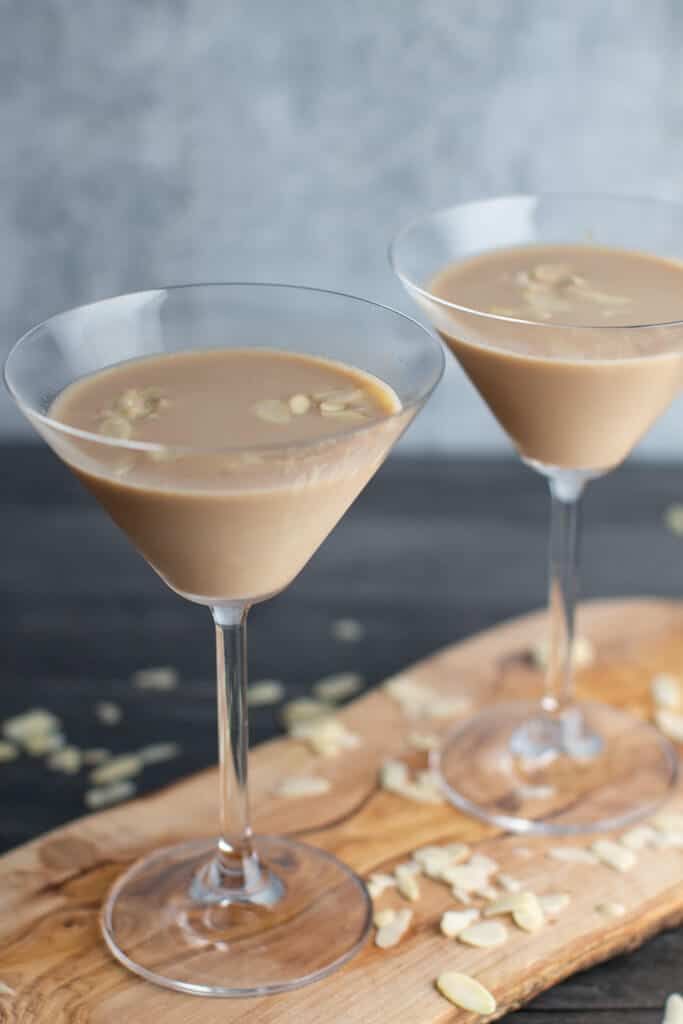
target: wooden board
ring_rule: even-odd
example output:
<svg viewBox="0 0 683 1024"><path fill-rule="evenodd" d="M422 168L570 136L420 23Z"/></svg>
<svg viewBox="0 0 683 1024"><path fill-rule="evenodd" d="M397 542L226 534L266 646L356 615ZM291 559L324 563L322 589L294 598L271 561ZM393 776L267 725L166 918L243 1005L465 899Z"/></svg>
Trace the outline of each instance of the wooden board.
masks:
<svg viewBox="0 0 683 1024"><path fill-rule="evenodd" d="M319 761L301 743L279 739L255 750L251 764L252 799L257 830L296 834L340 856L362 874L389 868L424 843L463 840L495 858L508 873L524 879L539 894L560 889L573 893L571 908L535 936L515 932L504 947L493 951L472 950L445 938L438 931L439 916L451 904L445 887L426 881L411 930L398 947L384 953L370 943L356 959L326 980L291 993L263 999L209 1000L174 994L138 980L110 959L98 934L97 914L106 890L125 866L151 848L188 837L211 834L216 824L216 772L205 772L154 795L76 822L20 848L0 859L0 977L17 995L0 997L0 1020L5 1024L112 1024L162 1021L167 1024L269 1024L274 1021L417 1024L475 1019L453 1008L434 991L433 979L448 967L475 974L497 995L500 1017L575 971L637 946L657 931L683 922L683 849L644 851L634 871L623 876L603 866L562 865L547 858L546 849L559 841L501 835L447 806L416 805L377 788L377 769L384 758L398 755L421 767L425 756L409 749L405 738L414 727L385 693L376 691L343 710L343 720L364 739L352 758ZM580 692L650 716L649 680L657 671L683 672L683 605L651 600L594 603L581 609L581 632L596 645L597 661L580 675ZM538 691L540 676L524 655L543 633L543 615L537 614L501 626L441 652L411 669L411 676L445 693L472 693L482 704ZM331 795L294 801L272 796L273 782L284 775L311 772L327 774L334 785ZM627 913L616 920L595 912L597 901L622 902ZM672 801L678 811L683 807L683 789Z"/></svg>

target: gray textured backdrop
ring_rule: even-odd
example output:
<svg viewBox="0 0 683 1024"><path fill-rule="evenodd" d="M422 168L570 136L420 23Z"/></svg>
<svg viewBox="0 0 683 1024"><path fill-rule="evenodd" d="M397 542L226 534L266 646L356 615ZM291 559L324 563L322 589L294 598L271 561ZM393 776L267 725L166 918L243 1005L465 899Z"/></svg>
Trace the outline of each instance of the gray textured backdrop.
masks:
<svg viewBox="0 0 683 1024"><path fill-rule="evenodd" d="M387 240L401 223L424 208L500 191L568 188L682 196L683 1L668 0L277 0L0 0L0 306L3 350L30 324L60 308L123 290L193 279L263 278L338 287L407 307L384 259ZM498 429L460 374L452 367L440 391L407 439L410 446L492 447L502 443ZM673 453L683 448L683 404L660 423L639 451ZM0 430L19 432L23 424L4 396L0 400Z"/></svg>

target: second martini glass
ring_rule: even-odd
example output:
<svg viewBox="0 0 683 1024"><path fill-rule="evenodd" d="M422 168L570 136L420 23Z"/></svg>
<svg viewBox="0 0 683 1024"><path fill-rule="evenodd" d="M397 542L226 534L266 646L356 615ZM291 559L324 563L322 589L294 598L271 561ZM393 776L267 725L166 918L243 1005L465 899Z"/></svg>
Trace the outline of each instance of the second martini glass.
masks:
<svg viewBox="0 0 683 1024"><path fill-rule="evenodd" d="M154 290L110 299L55 316L21 338L6 361L6 382L19 406L44 439L85 484L174 591L209 608L215 622L220 764L220 837L172 845L143 857L119 877L103 909L102 928L109 949L128 969L162 986L197 995L242 996L281 992L317 980L345 963L360 947L368 932L371 908L364 884L348 867L324 851L288 837L252 835L247 789L246 616L251 605L282 590L299 572L377 469L436 385L444 367L440 343L415 321L374 303L331 292L277 285L225 284Z"/></svg>
<svg viewBox="0 0 683 1024"><path fill-rule="evenodd" d="M678 772L675 751L652 725L610 706L580 703L575 699L573 656L577 588L579 506L586 483L618 465L681 389L683 336L683 208L668 203L615 198L570 196L512 196L457 205L420 218L400 233L391 248L391 262L402 283L444 339L517 448L523 460L548 480L551 500L548 656L544 696L538 704L519 702L489 708L453 732L433 758L451 800L465 810L509 830L561 834L598 831L624 824L650 812L669 793Z"/></svg>

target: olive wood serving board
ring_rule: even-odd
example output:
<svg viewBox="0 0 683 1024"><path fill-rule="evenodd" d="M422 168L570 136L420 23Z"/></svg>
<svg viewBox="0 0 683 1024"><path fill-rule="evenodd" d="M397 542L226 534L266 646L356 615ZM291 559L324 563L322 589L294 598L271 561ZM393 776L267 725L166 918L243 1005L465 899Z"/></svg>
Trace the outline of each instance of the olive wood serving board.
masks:
<svg viewBox="0 0 683 1024"><path fill-rule="evenodd" d="M98 932L98 911L108 887L131 861L155 847L190 837L211 835L216 825L217 773L211 769L155 794L82 819L15 850L0 859L0 979L16 993L0 996L1 1024L150 1024L208 1024L292 1022L299 1024L352 1024L466 1022L479 1019L452 1006L435 991L434 978L448 968L474 975L496 995L499 1018L572 973L639 945L657 931L683 922L683 849L644 850L632 872L623 875L605 866L560 863L546 856L551 845L587 845L588 841L505 836L448 806L416 804L378 788L378 768L386 757L398 757L424 768L426 755L409 747L406 736L416 729L433 732L434 721L422 726L407 720L394 700L378 689L340 711L343 721L364 740L351 756L320 759L298 740L278 739L256 748L251 759L252 801L256 830L294 834L335 853L364 876L375 870L388 870L418 847L433 842L465 841L495 859L508 874L524 879L535 892L565 891L573 894L570 907L536 934L526 934L510 926L508 943L494 950L472 949L439 934L441 912L455 906L445 886L423 879L411 928L397 947L382 952L370 941L355 959L325 980L290 993L263 998L213 1000L175 994L139 980L111 959ZM683 604L642 599L584 605L580 615L580 630L596 647L596 661L578 675L580 694L618 704L648 718L653 713L648 684L656 671L683 672ZM542 677L526 655L543 634L544 615L534 614L499 626L440 652L411 668L410 676L446 694L470 694L481 704L539 692ZM324 796L290 799L273 797L273 785L286 774L325 774L333 784ZM617 919L595 911L596 903L621 902L626 912ZM399 906L400 898L391 890L378 904ZM683 810L683 788L679 788L671 808Z"/></svg>

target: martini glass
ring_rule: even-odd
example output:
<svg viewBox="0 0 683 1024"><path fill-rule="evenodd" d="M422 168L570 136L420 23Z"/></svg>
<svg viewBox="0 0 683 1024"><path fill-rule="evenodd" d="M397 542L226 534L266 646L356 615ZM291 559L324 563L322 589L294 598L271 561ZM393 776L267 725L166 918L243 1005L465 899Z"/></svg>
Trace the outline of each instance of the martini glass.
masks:
<svg viewBox="0 0 683 1024"><path fill-rule="evenodd" d="M219 284L176 287L121 296L59 314L29 332L12 348L4 374L11 394L37 431L105 506L170 586L182 595L209 607L215 623L220 767L220 838L193 840L154 851L123 872L106 900L101 921L105 940L113 955L132 971L157 984L187 993L211 996L244 996L286 991L319 979L342 965L359 950L368 932L371 910L364 884L348 867L324 851L286 837L251 834L247 786L246 619L250 606L282 589L297 574L379 466L441 378L444 363L441 344L416 322L384 306L328 291L269 284ZM80 430L55 419L51 412L55 398L78 379L137 358L226 348L275 350L334 361L378 378L399 400L391 413L369 422L331 426L323 439L233 448L228 434L209 449L181 445L166 446ZM260 556L253 576L241 560L238 576L243 593L215 593L215 560L228 564L246 550ZM182 580L206 571L206 595L184 592ZM249 514L234 515L234 502L248 501ZM207 534L215 540L215 558L205 556Z"/></svg>
<svg viewBox="0 0 683 1024"><path fill-rule="evenodd" d="M453 804L509 831L566 834L597 831L619 826L650 813L673 788L677 771L676 751L652 725L613 707L577 702L574 693L574 647L579 548L579 508L586 483L616 467L680 391L683 323L668 315L663 323L633 323L628 320L629 296L608 299L618 305L585 324L562 322L561 312L542 310L536 315L500 304L496 292L502 277L479 278L479 303L459 302L455 283L445 299L438 291L444 270L475 258L482 262L496 251L529 246L600 246L677 260L683 257L683 207L657 201L557 195L544 197L514 196L462 204L424 216L401 231L391 246L390 259L399 279L450 348L525 461L548 481L551 503L547 669L542 700L491 706L451 733L431 759ZM678 280L665 295L668 310L675 307ZM669 264L670 283L677 270Z"/></svg>

